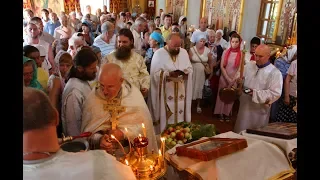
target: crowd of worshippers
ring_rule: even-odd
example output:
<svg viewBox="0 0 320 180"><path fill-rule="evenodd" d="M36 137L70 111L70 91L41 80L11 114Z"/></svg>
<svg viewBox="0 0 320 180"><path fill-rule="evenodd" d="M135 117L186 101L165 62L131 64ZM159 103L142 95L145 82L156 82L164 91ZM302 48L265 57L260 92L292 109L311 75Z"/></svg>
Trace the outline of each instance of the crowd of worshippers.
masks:
<svg viewBox="0 0 320 180"><path fill-rule="evenodd" d="M60 123L58 127L58 137L62 134L76 136L89 129L99 134L91 137L94 146L99 148L101 136L106 132L95 126L94 121L105 128L107 119L102 118L106 113L101 106L101 112L93 107L98 105L91 103L97 94L98 99L107 101L114 98L120 99L122 104L127 104L123 95L136 89L140 92L144 108L150 115L142 118L153 125L155 134L159 134L165 129L166 125L184 121L191 122L191 108L196 108L196 113L202 113L202 107L204 100L209 100L212 107L212 114L223 122L229 122L234 103L225 103L220 98L220 90L224 88L238 87L242 84L243 90L239 100L240 104L234 131L239 132L249 128L261 127L267 124L270 117L273 121L288 122L297 122L297 116L293 108L296 104L297 94L297 46L293 45L287 48L285 53L275 60L274 64L270 63L270 48L257 37L253 37L250 42L250 47L245 54L245 65L243 77L240 77L240 67L243 47L244 43L240 35L235 31L229 32L227 41L222 30L208 29L207 18L201 18L198 29L191 33L187 30L187 17L181 16L178 22L173 22L173 15L160 12L161 16L152 20L148 18L146 13L133 16L128 12L121 12L120 14L108 13L105 6L95 15L91 14L91 8L89 4L86 8L86 14L83 18L80 13L70 12L69 16L62 12L58 18L56 13L49 9L43 9L40 17L36 17L30 9L25 10L24 22L23 63L23 74L24 86L31 87L41 90L47 94L52 104L59 112ZM111 63L120 67L121 72L116 72L111 79L103 72L102 66Z"/></svg>

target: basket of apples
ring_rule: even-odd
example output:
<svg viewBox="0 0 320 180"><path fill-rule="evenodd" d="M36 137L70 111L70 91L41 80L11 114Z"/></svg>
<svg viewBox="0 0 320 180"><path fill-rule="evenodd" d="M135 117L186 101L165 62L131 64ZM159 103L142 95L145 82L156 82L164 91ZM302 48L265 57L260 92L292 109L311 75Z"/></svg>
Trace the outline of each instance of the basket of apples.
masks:
<svg viewBox="0 0 320 180"><path fill-rule="evenodd" d="M202 137L210 137L216 135L215 126L212 124L206 124L204 125L191 123L183 122L179 122L181 123L173 124L169 124L166 129L162 132L161 136L165 138L166 148L169 149L173 148L176 144L178 144L182 145L199 139Z"/></svg>

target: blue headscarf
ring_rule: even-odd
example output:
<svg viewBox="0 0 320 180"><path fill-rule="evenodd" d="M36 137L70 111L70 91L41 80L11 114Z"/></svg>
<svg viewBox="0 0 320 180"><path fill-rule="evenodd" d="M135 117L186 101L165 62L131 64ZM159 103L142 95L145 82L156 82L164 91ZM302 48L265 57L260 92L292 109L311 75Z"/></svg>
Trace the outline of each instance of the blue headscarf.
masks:
<svg viewBox="0 0 320 180"><path fill-rule="evenodd" d="M38 83L37 76L37 66L34 60L25 56L23 56L23 64L24 64L29 61L31 61L33 65L33 72L32 79L29 86L30 87L38 89L44 91L44 90L39 82Z"/></svg>
<svg viewBox="0 0 320 180"><path fill-rule="evenodd" d="M160 44L160 48L162 48L164 46L164 42L163 37L160 33L156 32L152 32L150 36L150 37L156 41Z"/></svg>

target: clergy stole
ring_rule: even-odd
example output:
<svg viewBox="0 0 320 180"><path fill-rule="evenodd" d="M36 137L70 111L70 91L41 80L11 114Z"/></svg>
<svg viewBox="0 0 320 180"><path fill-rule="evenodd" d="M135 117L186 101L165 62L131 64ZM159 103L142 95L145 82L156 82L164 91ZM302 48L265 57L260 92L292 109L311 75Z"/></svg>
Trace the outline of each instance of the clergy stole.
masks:
<svg viewBox="0 0 320 180"><path fill-rule="evenodd" d="M185 107L186 103L185 100L186 95L185 82L182 77L175 78L167 77L164 81L164 91L163 89L164 94L163 96L166 108L166 118L167 120L166 125L170 124L174 124L180 122L185 121Z"/></svg>

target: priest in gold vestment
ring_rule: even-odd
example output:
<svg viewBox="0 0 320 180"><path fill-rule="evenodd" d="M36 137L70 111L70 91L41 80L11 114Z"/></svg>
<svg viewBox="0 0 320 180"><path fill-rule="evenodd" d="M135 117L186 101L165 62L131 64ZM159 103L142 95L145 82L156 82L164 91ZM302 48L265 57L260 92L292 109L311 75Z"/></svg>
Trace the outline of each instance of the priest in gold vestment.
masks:
<svg viewBox="0 0 320 180"><path fill-rule="evenodd" d="M92 132L92 136L88 139L92 149L103 149L110 150L112 145L107 141L105 137L109 137L112 133L120 142L128 137L131 141L140 134L144 136L144 132L142 129L142 123L144 123L146 130L146 136L149 140L148 148L149 152L158 150L157 144L150 113L143 97L139 90L133 85L122 77L121 67L116 64L110 63L102 64L99 74L98 83L97 85L88 96L83 108L83 113L82 118L83 120L81 128L82 132ZM118 112L114 114L110 112L110 109L114 109ZM115 102L113 106L111 102ZM116 104L118 100L119 104Z"/></svg>

